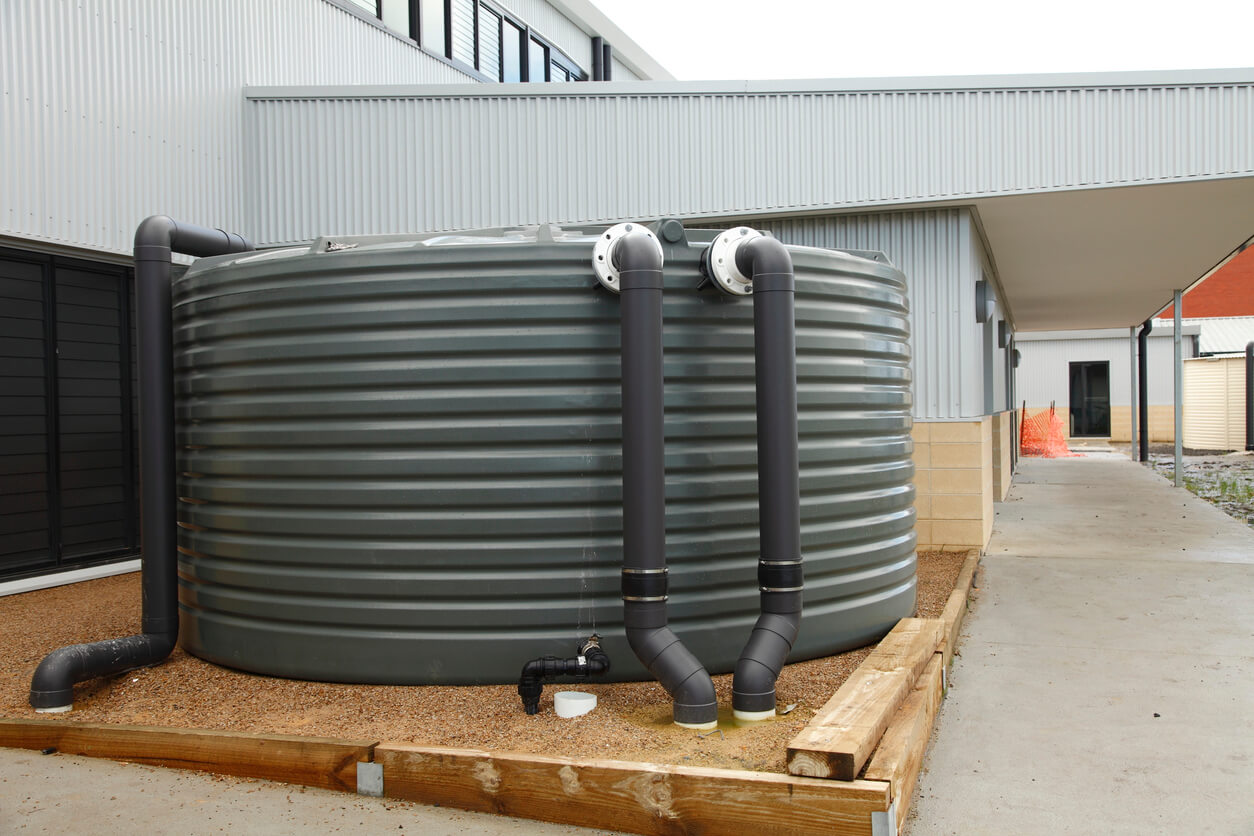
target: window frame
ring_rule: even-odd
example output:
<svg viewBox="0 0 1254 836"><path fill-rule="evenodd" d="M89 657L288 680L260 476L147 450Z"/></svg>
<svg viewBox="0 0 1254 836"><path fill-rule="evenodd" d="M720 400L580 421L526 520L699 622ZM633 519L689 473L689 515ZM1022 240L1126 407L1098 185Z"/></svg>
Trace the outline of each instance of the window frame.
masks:
<svg viewBox="0 0 1254 836"><path fill-rule="evenodd" d="M332 5L420 49L423 53L484 82L513 83L505 81L504 40L507 22L521 31L521 45L527 46L520 56L520 78L521 82L536 81L529 78L530 72L528 52L532 38L542 44L547 51L546 78L537 81L550 81L549 63L556 63L568 73L570 81L587 81L590 77L587 71L556 45L510 11L486 0L475 0L474 63L470 64L452 57L452 0L442 0L444 11L443 30L444 52L436 51L425 44L422 36L424 25L421 0L408 0L410 32L402 32L388 26L382 19L382 0L374 0L374 15L354 0L326 0ZM481 5L501 20L497 35L500 42L500 66L496 78L483 73L479 67L480 40L479 9Z"/></svg>

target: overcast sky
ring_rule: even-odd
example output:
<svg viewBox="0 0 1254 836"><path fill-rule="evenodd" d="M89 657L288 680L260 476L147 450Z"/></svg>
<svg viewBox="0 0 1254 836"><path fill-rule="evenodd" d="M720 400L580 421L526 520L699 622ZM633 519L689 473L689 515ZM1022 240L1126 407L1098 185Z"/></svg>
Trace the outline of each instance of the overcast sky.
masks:
<svg viewBox="0 0 1254 836"><path fill-rule="evenodd" d="M591 0L678 79L776 79L1103 71L1241 67L1254 66L1254 0L1195 0L1120 2L1113 0L1053 0L1047 3L1012 0L863 0L854 3L835 0Z"/></svg>

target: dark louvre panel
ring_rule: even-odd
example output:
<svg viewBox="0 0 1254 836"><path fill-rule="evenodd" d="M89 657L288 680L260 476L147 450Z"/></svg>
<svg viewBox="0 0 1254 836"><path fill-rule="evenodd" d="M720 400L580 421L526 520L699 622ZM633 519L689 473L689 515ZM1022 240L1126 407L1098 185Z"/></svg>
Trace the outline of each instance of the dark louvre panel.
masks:
<svg viewBox="0 0 1254 836"><path fill-rule="evenodd" d="M42 264L0 257L0 575L11 574L53 565L56 561L49 547L48 456L47 437L49 416L48 412L46 336L43 270Z"/></svg>
<svg viewBox="0 0 1254 836"><path fill-rule="evenodd" d="M63 557L68 559L127 548L128 480L130 429L124 395L129 369L123 367L123 270L103 271L58 267L56 274L56 304L59 372L61 523Z"/></svg>
<svg viewBox="0 0 1254 836"><path fill-rule="evenodd" d="M8 249L0 251L0 578L44 574L133 555L138 546L138 473L132 270L123 267Z"/></svg>

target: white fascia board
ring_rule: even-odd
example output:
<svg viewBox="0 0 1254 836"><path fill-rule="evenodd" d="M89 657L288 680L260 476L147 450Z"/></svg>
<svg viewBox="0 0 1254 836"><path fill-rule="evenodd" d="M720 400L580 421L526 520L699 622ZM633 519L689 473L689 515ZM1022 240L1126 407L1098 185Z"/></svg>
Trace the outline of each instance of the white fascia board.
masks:
<svg viewBox="0 0 1254 836"><path fill-rule="evenodd" d="M593 96L705 94L854 93L929 91L1014 90L1206 86L1254 83L1254 68L1220 70L1196 70L984 76L959 76L833 79L692 81L656 80L563 85L550 83L393 85L281 86L245 87L246 99L336 98L411 98L479 96L501 97L524 96Z"/></svg>

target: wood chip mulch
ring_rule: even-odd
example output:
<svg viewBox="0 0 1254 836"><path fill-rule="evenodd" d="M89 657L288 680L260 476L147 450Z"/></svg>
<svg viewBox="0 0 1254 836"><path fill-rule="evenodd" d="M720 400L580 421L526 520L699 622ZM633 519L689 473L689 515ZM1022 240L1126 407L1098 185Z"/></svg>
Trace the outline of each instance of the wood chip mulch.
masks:
<svg viewBox="0 0 1254 836"><path fill-rule="evenodd" d="M581 718L561 719L553 713L553 691L575 686L546 684L539 715L524 715L514 685L443 687L349 685L278 679L222 668L176 649L166 664L77 685L73 712L66 715L37 715L27 702L31 673L46 653L65 645L138 633L140 617L140 579L137 573L0 598L0 718L63 718L69 722L125 724L386 741L591 758L605 758L784 772L787 744L871 651L870 647L786 666L776 686L780 705L798 703L796 710L773 721L738 728L730 719L730 674L713 677L726 716L719 733L703 736L670 723L670 700L658 683L581 683L578 688L598 695L598 708ZM962 551L919 553L917 616L939 617L966 556Z"/></svg>

